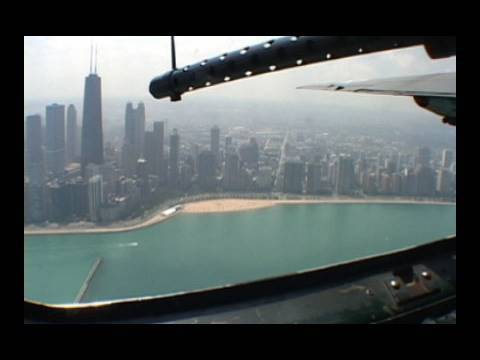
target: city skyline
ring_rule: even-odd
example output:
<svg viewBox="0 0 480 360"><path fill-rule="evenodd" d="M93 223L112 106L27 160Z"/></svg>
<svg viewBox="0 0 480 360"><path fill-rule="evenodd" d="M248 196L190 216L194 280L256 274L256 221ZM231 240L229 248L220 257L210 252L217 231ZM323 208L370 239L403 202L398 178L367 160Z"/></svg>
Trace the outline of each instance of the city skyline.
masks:
<svg viewBox="0 0 480 360"><path fill-rule="evenodd" d="M163 121L154 121L148 131L145 125L145 105L139 102L135 108L130 101L125 107L124 135L121 142L115 144L109 143L105 151L105 162L101 164L88 164L85 176L80 177L79 166L74 159L66 160L63 174L47 172L43 191L29 177L38 178L40 155L31 156L42 142L41 117L34 115L27 117L28 128L26 165L28 180L24 188L31 193L29 206L31 210L29 220L38 223L44 221L62 222L82 219L97 222L117 221L142 211L171 197L213 192L259 193L334 196L338 195L359 196L418 196L453 199L455 195L456 166L454 149L437 148L433 149L420 145L414 149L405 144L390 142L380 138L313 131L297 125L296 130L270 129L247 129L243 127L219 127L216 123L206 127L190 127L189 131L181 132L175 128L167 132ZM64 105L47 105L50 114L56 114L58 109L66 110ZM63 141L63 151L71 145ZM43 208L43 216L33 214L41 212ZM59 127L68 133L64 125Z"/></svg>

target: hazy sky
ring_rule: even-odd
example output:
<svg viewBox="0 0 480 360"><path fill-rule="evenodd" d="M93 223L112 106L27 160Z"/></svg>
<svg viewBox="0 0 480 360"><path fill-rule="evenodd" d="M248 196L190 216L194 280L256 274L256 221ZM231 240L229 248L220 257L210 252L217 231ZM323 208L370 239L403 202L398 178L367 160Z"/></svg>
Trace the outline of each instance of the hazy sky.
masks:
<svg viewBox="0 0 480 360"><path fill-rule="evenodd" d="M150 37L24 37L24 103L33 101L60 102L65 99L79 98L83 96L84 77L89 73L90 47L92 41L98 45L98 72L102 79L102 91L104 97L119 97L136 101L150 98L148 87L150 80L170 69L170 40L168 36ZM289 99L296 97L314 101L319 98L319 93L294 89L301 85L334 81L357 80L380 77L452 71L456 71L456 57L432 61L421 47L379 53L307 66L209 88L187 95L184 99L195 94L201 98L209 98L224 97L242 99L260 98L268 100ZM217 37L188 37L176 36L177 66L179 67L246 46L269 40L277 36ZM323 97L332 101L342 101L351 95L342 95L325 93ZM380 101L374 97L368 96L361 101L374 103Z"/></svg>

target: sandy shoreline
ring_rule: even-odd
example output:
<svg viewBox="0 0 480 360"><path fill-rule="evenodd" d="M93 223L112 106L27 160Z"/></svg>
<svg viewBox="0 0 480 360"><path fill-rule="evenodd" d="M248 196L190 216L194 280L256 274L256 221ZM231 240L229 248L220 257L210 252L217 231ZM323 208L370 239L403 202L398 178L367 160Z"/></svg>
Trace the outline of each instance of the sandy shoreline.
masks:
<svg viewBox="0 0 480 360"><path fill-rule="evenodd" d="M455 204L452 203L429 201L397 200L377 200L355 199L336 199L302 200L263 200L241 199L220 199L218 200L209 200L196 202L185 204L182 212L199 214L200 213L210 213L233 212L259 209L278 205L301 204L337 204L341 203L360 204L372 203L395 204L409 204L450 205Z"/></svg>
<svg viewBox="0 0 480 360"><path fill-rule="evenodd" d="M456 203L435 201L408 200L392 199L341 199L329 198L327 199L303 200L280 200L258 199L219 199L191 202L183 205L183 209L175 214L167 216L160 211L152 217L138 224L114 227L94 228L69 228L24 230L24 235L50 235L73 234L100 233L113 233L130 231L150 226L161 222L167 220L180 213L200 214L205 213L216 213L245 211L266 208L279 205L300 204L365 204L369 203L392 204L413 204L436 205L456 205Z"/></svg>

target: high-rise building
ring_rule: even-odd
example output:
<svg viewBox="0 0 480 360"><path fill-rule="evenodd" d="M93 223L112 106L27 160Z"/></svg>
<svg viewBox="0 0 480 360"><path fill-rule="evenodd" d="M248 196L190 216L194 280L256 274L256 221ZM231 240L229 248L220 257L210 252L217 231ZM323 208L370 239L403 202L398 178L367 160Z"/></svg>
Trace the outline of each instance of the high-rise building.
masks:
<svg viewBox="0 0 480 360"><path fill-rule="evenodd" d="M70 219L72 215L73 203L72 198L71 189L64 180L55 179L47 183L46 190L46 197L48 220L51 222L65 222Z"/></svg>
<svg viewBox="0 0 480 360"><path fill-rule="evenodd" d="M239 184L239 176L240 178L239 169L239 158L237 154L232 152L233 153L227 153L226 155L224 173L223 182L223 186L225 190L238 190Z"/></svg>
<svg viewBox="0 0 480 360"><path fill-rule="evenodd" d="M42 136L41 115L33 115L31 116L27 116L26 121L26 161L27 173L29 180L29 185L43 185L45 180L45 171L44 154L42 144L43 143Z"/></svg>
<svg viewBox="0 0 480 360"><path fill-rule="evenodd" d="M53 104L46 107L46 164L48 173L54 176L59 176L63 174L65 166L65 106L63 105Z"/></svg>
<svg viewBox="0 0 480 360"><path fill-rule="evenodd" d="M28 220L32 222L40 222L44 221L46 216L45 205L45 170L44 153L42 145L43 143L43 134L40 115L34 115L26 117L26 162L28 181L27 193L28 201L27 206L29 207L28 212Z"/></svg>
<svg viewBox="0 0 480 360"><path fill-rule="evenodd" d="M186 190L187 189L191 186L193 175L194 177L193 164L194 163L185 163L181 166L180 171L180 184L181 188Z"/></svg>
<svg viewBox="0 0 480 360"><path fill-rule="evenodd" d="M415 167L419 166L417 165L429 166L430 164L431 156L431 152L429 148L427 147L420 147L417 154Z"/></svg>
<svg viewBox="0 0 480 360"><path fill-rule="evenodd" d="M322 171L321 164L311 163L310 162L307 166L307 177L306 192L309 194L317 194L321 192L322 190Z"/></svg>
<svg viewBox="0 0 480 360"><path fill-rule="evenodd" d="M78 136L77 131L77 113L75 108L72 104L67 107L67 123L66 146L66 153L67 163L73 162L77 156L77 140Z"/></svg>
<svg viewBox="0 0 480 360"><path fill-rule="evenodd" d="M217 163L217 165L220 159L220 131L219 127L215 125L211 130L211 138L210 149L214 155Z"/></svg>
<svg viewBox="0 0 480 360"><path fill-rule="evenodd" d="M394 173L392 176L392 193L395 195L399 195L401 194L402 186L402 178L400 174L398 173Z"/></svg>
<svg viewBox="0 0 480 360"><path fill-rule="evenodd" d="M376 174L372 172L373 173L370 173L366 172L364 177L363 184L363 189L364 193L369 194L376 194L377 192L376 179Z"/></svg>
<svg viewBox="0 0 480 360"><path fill-rule="evenodd" d="M89 216L90 220L95 222L99 220L100 208L103 202L103 181L101 175L95 175L88 180L88 192Z"/></svg>
<svg viewBox="0 0 480 360"><path fill-rule="evenodd" d="M239 151L240 158L243 163L245 163L248 168L258 168L259 152L259 148L255 138L250 138L249 143L243 144L240 146Z"/></svg>
<svg viewBox="0 0 480 360"><path fill-rule="evenodd" d="M102 110L101 78L97 75L95 70L95 73L90 73L85 80L82 128L81 157L82 175L84 175L86 166L91 163L99 165L104 163L103 143Z"/></svg>
<svg viewBox="0 0 480 360"><path fill-rule="evenodd" d="M334 186L336 185L337 173L338 164L338 160L337 159L328 165L328 172L327 177L330 184L330 185Z"/></svg>
<svg viewBox="0 0 480 360"><path fill-rule="evenodd" d="M450 192L450 186L452 181L450 172L444 168L443 168L439 170L437 179L436 190L442 195L448 195Z"/></svg>
<svg viewBox="0 0 480 360"><path fill-rule="evenodd" d="M145 134L145 127L146 123L145 108L144 104L141 102L137 104L137 108L135 111L135 119L136 119L135 123L136 127L135 136L135 144L136 150L139 154L140 157L143 157L144 144Z"/></svg>
<svg viewBox="0 0 480 360"><path fill-rule="evenodd" d="M256 187L258 190L265 191L270 191L272 187L273 183L273 170L271 167L265 166L261 166L263 167L260 167L256 175L255 181Z"/></svg>
<svg viewBox="0 0 480 360"><path fill-rule="evenodd" d="M380 193L387 195L390 195L392 191L392 180L391 176L387 173L385 173L381 175L380 188L379 187Z"/></svg>
<svg viewBox="0 0 480 360"><path fill-rule="evenodd" d="M145 138L146 135L145 130L145 108L143 103L138 104L137 108L133 107L132 103L128 102L126 106L125 115L125 125L124 144L122 148L122 158L124 162L122 166L128 176L132 176L132 174L136 172L136 165L138 159L146 157L145 153L146 149ZM151 163L152 167L156 168L156 163ZM153 145L150 138L149 147Z"/></svg>
<svg viewBox="0 0 480 360"><path fill-rule="evenodd" d="M148 163L145 159L141 158L137 160L137 174L140 180L140 184L141 194L142 200L146 200L148 196L150 191L148 177Z"/></svg>
<svg viewBox="0 0 480 360"><path fill-rule="evenodd" d="M447 169L448 167L449 169L452 164L453 160L453 151L449 149L444 149L442 152L442 167Z"/></svg>
<svg viewBox="0 0 480 360"><path fill-rule="evenodd" d="M169 184L171 187L175 187L178 185L179 175L179 152L180 140L179 135L177 129L173 129L172 134L170 137L169 158Z"/></svg>
<svg viewBox="0 0 480 360"><path fill-rule="evenodd" d="M284 182L283 191L286 193L303 193L303 185L305 174L305 167L303 162L297 161L287 161L285 164Z"/></svg>
<svg viewBox="0 0 480 360"><path fill-rule="evenodd" d="M408 168L404 170L404 173L402 179L402 195L415 196L417 195L417 177L413 169L409 168Z"/></svg>
<svg viewBox="0 0 480 360"><path fill-rule="evenodd" d="M230 136L226 136L225 141L225 153L227 153L231 151L233 146L232 145L232 137Z"/></svg>
<svg viewBox="0 0 480 360"><path fill-rule="evenodd" d="M354 170L353 159L349 156L345 156L341 155L339 159L337 171L336 186L336 190L337 194L351 194L354 188Z"/></svg>
<svg viewBox="0 0 480 360"><path fill-rule="evenodd" d="M167 174L165 170L164 145L164 121L157 121L153 123L154 143L156 158L154 161L156 161L156 165L155 167L156 171L155 174L159 177L159 181L163 184L166 180Z"/></svg>
<svg viewBox="0 0 480 360"><path fill-rule="evenodd" d="M127 142L123 142L125 143L122 145L121 156L121 165L125 175L129 177L131 177L135 174L136 170L136 163L135 154L133 149L133 145Z"/></svg>
<svg viewBox="0 0 480 360"><path fill-rule="evenodd" d="M147 131L145 132L145 136L144 145L145 143L144 154L145 159L147 162L147 170L149 174L156 174L157 160L157 152L155 147L155 143L154 132L152 131Z"/></svg>
<svg viewBox="0 0 480 360"><path fill-rule="evenodd" d="M29 204L29 219L35 223L44 221L46 218L46 212L45 189L45 185L37 185L29 184L28 192Z"/></svg>
<svg viewBox="0 0 480 360"><path fill-rule="evenodd" d="M416 167L415 173L417 181L417 196L433 196L435 189L435 178L433 170L427 166L421 165Z"/></svg>
<svg viewBox="0 0 480 360"><path fill-rule="evenodd" d="M215 155L212 151L205 150L200 153L198 161L199 166L198 173L198 179L200 187L205 190L213 190L216 184L215 169L216 168L215 163L216 160Z"/></svg>
<svg viewBox="0 0 480 360"><path fill-rule="evenodd" d="M78 177L69 182L69 186L71 187L72 200L73 206L72 210L73 216L82 219L86 217L88 213L89 209L88 184L82 177Z"/></svg>
<svg viewBox="0 0 480 360"><path fill-rule="evenodd" d="M127 143L133 145L135 142L135 133L136 129L135 124L135 111L134 111L132 103L128 102L126 106L125 115L125 128L124 143Z"/></svg>

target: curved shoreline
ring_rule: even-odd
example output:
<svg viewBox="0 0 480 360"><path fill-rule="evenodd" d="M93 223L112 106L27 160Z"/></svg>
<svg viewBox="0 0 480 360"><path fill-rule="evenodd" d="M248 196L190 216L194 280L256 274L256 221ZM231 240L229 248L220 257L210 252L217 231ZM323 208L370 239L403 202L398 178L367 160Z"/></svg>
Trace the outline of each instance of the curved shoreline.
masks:
<svg viewBox="0 0 480 360"><path fill-rule="evenodd" d="M342 199L336 198L314 199L271 200L269 199L253 199L224 198L222 199L214 199L189 202L183 205L183 209L170 215L163 215L164 210L159 210L150 218L140 223L129 225L119 225L115 227L81 228L70 228L24 230L24 236L39 235L96 234L126 232L135 230L151 226L167 220L180 213L191 214L206 214L232 212L240 212L265 208L281 205L320 204L395 204L440 205L456 205L455 202L420 200L382 199Z"/></svg>

